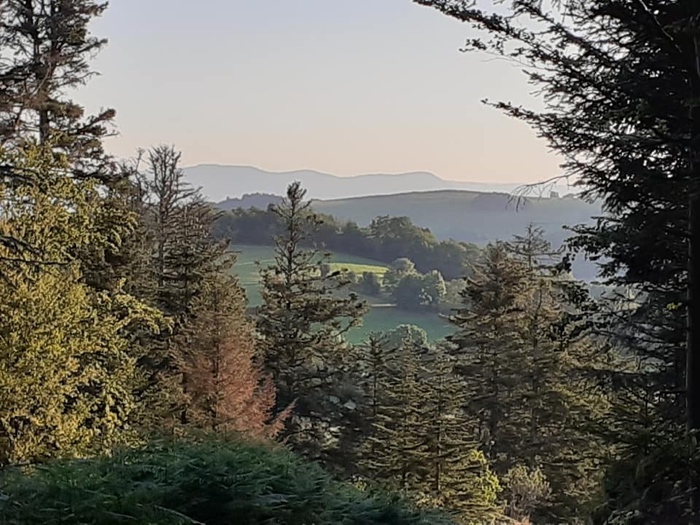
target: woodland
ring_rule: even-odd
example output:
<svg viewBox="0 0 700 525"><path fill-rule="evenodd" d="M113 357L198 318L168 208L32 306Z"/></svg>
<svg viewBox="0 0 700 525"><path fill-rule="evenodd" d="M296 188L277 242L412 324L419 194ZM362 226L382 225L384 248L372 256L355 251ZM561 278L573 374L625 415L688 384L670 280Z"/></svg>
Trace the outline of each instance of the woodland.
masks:
<svg viewBox="0 0 700 525"><path fill-rule="evenodd" d="M185 178L175 146L154 146L121 161L105 149L117 112L109 108L91 116L68 95L92 77L91 58L107 44L89 28L109 7L98 0L7 0L0 5L0 521L9 525L50 524L461 524L623 525L700 523L700 353L698 296L700 137L700 19L695 0L590 0L543 4L535 0L515 0L481 8L463 1L413 0L471 26L466 49L518 62L545 102L538 111L494 101L495 108L528 123L564 158L562 169L593 199L603 200L606 214L588 225L570 225L567 245L556 250L535 226L484 247L437 239L403 217L379 216L366 228L316 213L301 184L290 184L284 197L265 209L218 211ZM407 324L352 345L346 337L369 310L364 296L387 294L408 308L437 308L447 291L445 280L461 283L443 314L455 328L452 336L430 343L422 331ZM251 308L235 272L235 243L255 243L247 234L274 244L275 259L259 268L261 304ZM333 266L326 251L339 239L358 253L392 265L383 275L354 275ZM594 294L569 271L575 253L598 263L600 278L614 293Z"/></svg>

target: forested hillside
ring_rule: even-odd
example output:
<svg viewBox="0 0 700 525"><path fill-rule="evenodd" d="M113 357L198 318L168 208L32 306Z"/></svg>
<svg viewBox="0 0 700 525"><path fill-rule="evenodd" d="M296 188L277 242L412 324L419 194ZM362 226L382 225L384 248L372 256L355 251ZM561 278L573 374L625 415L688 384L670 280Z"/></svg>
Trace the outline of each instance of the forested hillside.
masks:
<svg viewBox="0 0 700 525"><path fill-rule="evenodd" d="M295 181L267 207L221 211L186 181L178 148L164 145L146 148L121 161L108 153L106 140L116 114L111 108L92 115L69 96L91 78L91 60L107 43L90 32L108 4L94 0L13 0L0 4L0 521L9 525L59 524L444 525L691 525L700 521L700 357L698 168L700 156L700 33L695 2L585 2L545 5L533 0L475 6L452 1L414 0L473 26L484 37L466 45L517 61L544 97L542 113L501 103L495 106L530 125L567 159L563 168L605 204L606 215L586 224L587 205L576 199L529 200L510 231L498 217L507 197L491 194L437 194L382 197L378 208L360 205L358 223L341 218L357 201L346 201L331 215ZM469 220L500 239L481 244L441 239L423 224L432 208L444 232ZM581 212L566 250L551 242L543 216ZM594 288L572 276L571 259L579 253L599 262L603 287ZM403 323L354 337L375 309L388 307L402 315ZM401 312L433 316L451 326L444 338L431 337ZM265 250L258 263L244 255L252 247ZM249 302L250 281L255 283L258 299Z"/></svg>
<svg viewBox="0 0 700 525"><path fill-rule="evenodd" d="M320 213L330 215L341 221L353 221L362 226L367 226L376 216L383 215L409 218L415 224L428 229L440 240L452 239L482 246L489 242L508 239L515 233L521 232L526 224L532 224L541 227L547 240L557 247L562 246L572 234L565 228L580 225L592 225L595 217L602 216L601 202L591 203L575 196L571 193L554 196L538 194L535 187L529 194L483 193L460 191L443 191L384 195L347 199L314 201L313 207ZM593 280L597 273L596 265L579 256L574 263L574 273L579 279Z"/></svg>

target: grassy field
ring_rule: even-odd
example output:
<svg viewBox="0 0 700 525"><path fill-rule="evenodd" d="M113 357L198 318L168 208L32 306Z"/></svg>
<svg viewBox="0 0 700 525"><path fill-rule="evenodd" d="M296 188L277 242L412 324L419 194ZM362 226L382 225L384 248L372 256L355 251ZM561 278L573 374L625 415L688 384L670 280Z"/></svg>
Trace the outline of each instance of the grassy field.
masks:
<svg viewBox="0 0 700 525"><path fill-rule="evenodd" d="M367 335L372 332L384 332L389 331L402 324L412 324L423 328L427 333L430 340L433 341L440 339L454 332L454 328L448 322L441 318L436 314L425 314L414 312L409 312L392 307L372 307L363 320L363 325L350 331L347 338L351 343L359 343L366 339Z"/></svg>
<svg viewBox="0 0 700 525"><path fill-rule="evenodd" d="M452 332L451 326L434 314L424 314L404 311L391 307L372 307L364 319L363 326L352 330L348 337L351 342L357 343L362 341L368 333L375 331L389 331L401 324L414 324L426 330L431 340L439 339ZM272 263L274 255L272 246L258 246L236 245L234 249L237 255L237 261L234 269L246 291L250 305L255 306L260 305L258 262L264 266ZM388 270L387 266L380 262L350 255L333 253L331 266L335 269L346 269L357 273L370 272L382 275Z"/></svg>

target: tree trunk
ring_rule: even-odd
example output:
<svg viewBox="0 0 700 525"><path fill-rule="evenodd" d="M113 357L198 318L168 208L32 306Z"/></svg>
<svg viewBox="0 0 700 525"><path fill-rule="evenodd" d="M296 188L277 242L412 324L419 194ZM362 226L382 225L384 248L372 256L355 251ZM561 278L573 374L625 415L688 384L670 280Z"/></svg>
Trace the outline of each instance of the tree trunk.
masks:
<svg viewBox="0 0 700 525"><path fill-rule="evenodd" d="M700 332L700 305L698 301L700 297L700 193L699 189L700 169L700 105L698 101L700 94L700 39L696 36L694 40L695 48L695 75L691 75L690 83L691 89L690 113L691 117L691 175L689 196L688 251L687 331L686 338L686 391L687 427L689 434L700 431ZM692 523L700 523L700 482L691 470L691 480L690 478Z"/></svg>
<svg viewBox="0 0 700 525"><path fill-rule="evenodd" d="M697 432L700 428L700 332L700 306L698 302L700 298L700 199L692 194L689 205L689 267L688 284L686 364L686 380L687 426L689 433ZM693 515L692 523L700 523L700 487L697 479L691 479L691 503Z"/></svg>

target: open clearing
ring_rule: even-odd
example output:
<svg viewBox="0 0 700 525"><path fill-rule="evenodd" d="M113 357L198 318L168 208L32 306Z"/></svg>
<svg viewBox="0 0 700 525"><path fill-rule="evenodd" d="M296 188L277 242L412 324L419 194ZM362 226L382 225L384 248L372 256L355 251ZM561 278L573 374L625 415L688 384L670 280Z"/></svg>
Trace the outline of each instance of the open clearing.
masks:
<svg viewBox="0 0 700 525"><path fill-rule="evenodd" d="M402 324L413 324L426 330L430 339L435 340L442 338L454 331L451 325L435 314L426 314L415 312L410 312L391 307L372 307L365 317L362 326L352 330L348 335L348 339L355 344L364 340L369 333L376 331L389 331ZM239 277L240 281L246 292L250 306L260 305L261 299L259 292L259 268L257 263L266 266L274 262L274 249L270 246L259 246L237 245L233 247L237 255L237 259L234 270ZM360 274L364 272L371 272L381 276L387 271L388 267L384 263L346 254L332 253L332 269L345 269ZM368 299L369 304L373 302Z"/></svg>

